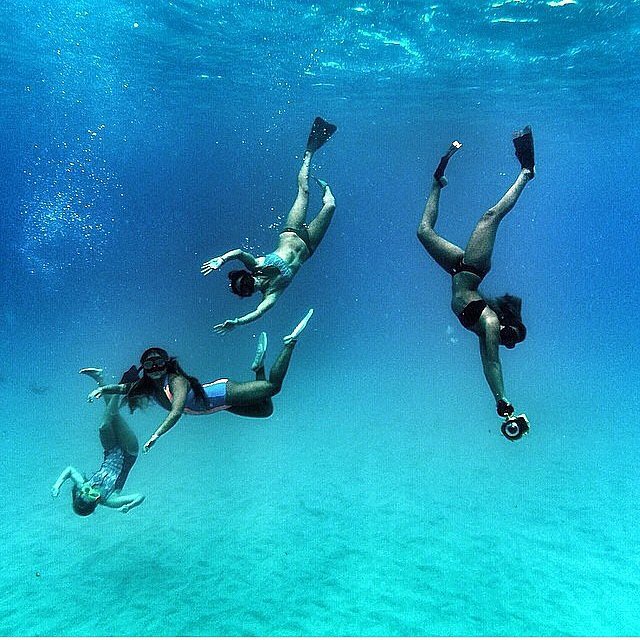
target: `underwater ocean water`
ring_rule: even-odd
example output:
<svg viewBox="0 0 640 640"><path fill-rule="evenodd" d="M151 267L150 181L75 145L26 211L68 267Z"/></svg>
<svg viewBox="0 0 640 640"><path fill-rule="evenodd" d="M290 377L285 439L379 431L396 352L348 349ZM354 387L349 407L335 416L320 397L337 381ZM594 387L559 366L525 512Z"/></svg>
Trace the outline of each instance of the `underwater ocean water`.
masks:
<svg viewBox="0 0 640 640"><path fill-rule="evenodd" d="M638 136L640 4L637 0L487 0L330 2L194 0L6 1L0 14L0 101L1 203L0 430L2 442L0 529L0 635L513 635L640 635L640 550L637 418L638 394ZM270 364L286 335L311 306L316 312L300 340L270 420L223 414L184 418L134 465L125 490L146 494L146 502L127 514L101 507L85 519L72 512L69 482L55 500L49 490L66 464L90 474L100 466L101 403L85 402L93 383L77 371L84 366L104 366L108 381L116 380L150 344L163 346L200 380L249 380L257 335L268 332ZM478 217L500 197L518 173L510 135L530 123L536 140L536 176L499 229L491 272L482 285L488 295L521 295L528 340L502 355L507 397L531 419L531 432L519 442L506 441L482 372L476 338L461 327L449 309L450 281L420 246L415 234L437 161L454 138L465 145L449 165L437 228L446 238L464 245ZM200 276L202 261L239 246L260 256L272 250L296 191L296 178L311 123L317 115L337 124L338 132L313 158L312 173L331 184L338 206L325 240L265 318L221 337L212 325L250 311L254 302L229 295L225 273ZM125 417L143 444L166 414L154 406ZM320 208L320 190L311 185L310 216Z"/></svg>

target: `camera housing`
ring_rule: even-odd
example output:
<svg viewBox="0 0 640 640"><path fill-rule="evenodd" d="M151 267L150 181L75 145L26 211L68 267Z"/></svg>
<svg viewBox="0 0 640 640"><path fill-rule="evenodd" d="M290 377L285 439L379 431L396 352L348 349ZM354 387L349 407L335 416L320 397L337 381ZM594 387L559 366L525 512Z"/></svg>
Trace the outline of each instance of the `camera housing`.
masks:
<svg viewBox="0 0 640 640"><path fill-rule="evenodd" d="M504 421L501 427L502 434L510 441L515 441L520 439L527 434L530 428L529 420L525 414L521 414L516 416L511 416Z"/></svg>

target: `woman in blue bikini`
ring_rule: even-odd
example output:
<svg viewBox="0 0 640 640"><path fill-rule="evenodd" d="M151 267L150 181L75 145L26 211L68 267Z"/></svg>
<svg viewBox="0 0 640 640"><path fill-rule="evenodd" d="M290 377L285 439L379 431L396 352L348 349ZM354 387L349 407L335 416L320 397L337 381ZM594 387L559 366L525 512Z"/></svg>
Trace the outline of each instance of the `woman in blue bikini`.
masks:
<svg viewBox="0 0 640 640"><path fill-rule="evenodd" d="M115 394L124 395L131 411L144 406L150 400L154 400L169 413L143 447L146 454L156 441L176 424L183 414L206 415L225 410L245 417L269 417L273 411L272 397L280 392L297 339L306 326L313 312L312 308L293 331L283 339L284 345L267 378L264 364L267 342L265 333L261 334L255 359L252 366L256 379L250 382L235 382L223 377L211 383L201 384L197 378L188 375L180 366L176 359L160 347L151 347L141 355L139 371L143 374L132 382L102 386L90 393L88 397L89 402L104 395Z"/></svg>
<svg viewBox="0 0 640 640"><path fill-rule="evenodd" d="M452 276L452 310L463 326L479 336L480 352L485 377L495 399L498 415L510 418L514 413L514 407L505 397L502 371L499 353L499 345L513 348L525 339L526 330L521 318L521 299L507 294L497 299L485 299L478 290L480 284L491 268L491 259L496 236L500 222L515 205L524 188L534 176L534 153L533 138L530 126L515 134L513 139L516 155L521 164L521 171L515 181L498 203L485 212L477 224L464 250L441 237L434 229L438 214L438 208L441 189L447 184L444 172L451 157L462 145L455 140L441 160L434 174L432 186L417 233L420 241L433 259Z"/></svg>
<svg viewBox="0 0 640 640"><path fill-rule="evenodd" d="M119 413L120 397L105 398L106 406L102 424L99 431L99 436L104 452L104 458L101 467L87 479L72 466L68 466L61 474L52 487L52 496L57 497L63 483L68 479L72 481L72 506L75 513L81 516L88 516L100 505L126 512L142 503L145 497L141 494L120 495L126 480L137 458L139 448L137 438ZM103 385L102 369L87 368L79 371L93 378L99 385Z"/></svg>
<svg viewBox="0 0 640 640"><path fill-rule="evenodd" d="M227 320L213 327L216 333L225 334L239 325L247 324L256 320L272 307L283 292L287 288L302 265L315 251L327 231L335 210L335 199L327 182L315 179L323 190L323 205L317 216L307 225L305 221L309 199L309 175L312 156L336 131L336 126L317 116L312 127L298 177L298 191L296 199L288 215L285 227L280 233L278 245L274 252L257 258L241 249L234 249L203 263L201 271L204 276L220 269L227 261L238 260L247 268L242 270L233 270L228 275L232 292L241 297L248 297L257 292L261 292L262 300L255 310L238 318Z"/></svg>

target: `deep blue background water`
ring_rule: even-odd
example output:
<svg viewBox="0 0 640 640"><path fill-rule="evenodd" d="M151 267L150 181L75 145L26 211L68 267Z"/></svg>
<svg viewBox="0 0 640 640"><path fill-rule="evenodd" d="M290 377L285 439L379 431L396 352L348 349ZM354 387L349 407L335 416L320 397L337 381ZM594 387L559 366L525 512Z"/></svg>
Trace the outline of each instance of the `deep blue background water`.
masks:
<svg viewBox="0 0 640 640"><path fill-rule="evenodd" d="M7 3L0 19L1 260L0 375L7 541L2 578L22 588L5 590L3 634L344 634L636 634L638 606L636 508L637 304L637 135L639 2L507 2L392 2L311 4L290 2L75 2ZM317 311L298 348L272 421L262 422L222 415L179 426L136 466L129 484L150 498L127 517L107 512L82 521L71 514L66 496L51 504L48 488L64 465L98 466L98 410L83 403L89 385L75 373L83 365L103 365L116 376L149 344L163 344L203 381L222 375L247 379L257 331L269 331L272 358L279 342L310 306ZM462 246L480 214L500 197L517 173L510 132L528 123L535 129L537 178L501 226L486 292L521 294L530 338L503 358L507 396L533 420L530 437L515 445L502 440L472 334L462 331L449 310L449 280L428 257L414 236L437 160L454 137L465 144L450 166L437 228ZM253 308L228 294L224 275L199 276L201 261L240 245L260 255L274 248L278 226L295 197L295 180L310 124L316 114L338 124L338 134L314 157L314 172L331 183L339 206L325 241L272 312L259 322L220 338L211 331L213 324ZM301 567L321 552L307 536L321 533L328 574L343 566L338 597L319 568L302 578L284 566L275 581L287 603L258 597L274 579L271 560L294 539ZM198 588L175 607L159 597L160 620L145 619L121 604L125 590L141 608L150 594L176 591L162 579L180 565ZM81 623L77 601L55 596L81 576L97 610L107 588L116 604L108 617ZM111 534L127 541L153 539L165 573L143 558L147 548L104 547ZM200 514L215 514L218 549L182 550L181 537L212 540ZM253 551L226 553L223 541L260 530L265 536ZM234 594L223 608L214 574L231 566L248 568L224 590ZM141 439L149 435L162 415L154 410L131 421ZM525 581L540 603L525 615L516 595ZM205 591L210 599L205 613L194 619L191 600ZM282 509L267 526L255 515L266 503ZM439 575L412 574L426 552ZM116 578L131 563L140 582L123 584ZM375 555L390 543L395 566ZM309 214L320 208L320 193L314 191ZM205 554L210 573L197 564Z"/></svg>

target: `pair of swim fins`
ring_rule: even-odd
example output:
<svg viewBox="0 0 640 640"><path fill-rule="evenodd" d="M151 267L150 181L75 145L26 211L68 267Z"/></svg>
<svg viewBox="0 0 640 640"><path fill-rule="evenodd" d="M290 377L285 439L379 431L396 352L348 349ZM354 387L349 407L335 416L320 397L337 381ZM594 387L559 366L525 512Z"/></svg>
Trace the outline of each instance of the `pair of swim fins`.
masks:
<svg viewBox="0 0 640 640"><path fill-rule="evenodd" d="M528 124L522 130L514 132L513 137L513 142L515 150L515 154L523 169L527 169L534 173L535 164L534 145L533 136L531 128ZM439 164L434 174L434 179L439 182L441 186L446 186L446 179L444 179L444 173L450 159L456 151L460 149L462 145L459 141L454 141L445 155L441 159Z"/></svg>
<svg viewBox="0 0 640 640"><path fill-rule="evenodd" d="M320 117L316 117L313 123L312 128L307 141L306 151L313 153L319 149L335 132L337 130L337 126L328 122Z"/></svg>

